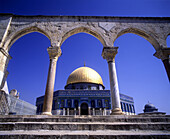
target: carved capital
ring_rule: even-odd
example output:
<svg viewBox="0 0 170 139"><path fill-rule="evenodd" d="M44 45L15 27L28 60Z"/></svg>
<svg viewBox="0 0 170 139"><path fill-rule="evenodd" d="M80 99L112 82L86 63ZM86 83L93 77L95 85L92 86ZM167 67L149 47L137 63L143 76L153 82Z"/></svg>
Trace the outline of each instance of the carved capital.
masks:
<svg viewBox="0 0 170 139"><path fill-rule="evenodd" d="M48 47L47 49L49 56L50 59L56 59L57 61L58 57L62 56L61 55L61 51L60 47Z"/></svg>
<svg viewBox="0 0 170 139"><path fill-rule="evenodd" d="M115 62L115 57L118 52L118 47L104 47L102 53L102 57L108 61L106 62L111 62L109 61Z"/></svg>
<svg viewBox="0 0 170 139"><path fill-rule="evenodd" d="M154 56L157 57L157 58L162 60L163 61L167 59L169 59L170 52L170 48L163 48L158 50L157 50L155 54L154 52Z"/></svg>

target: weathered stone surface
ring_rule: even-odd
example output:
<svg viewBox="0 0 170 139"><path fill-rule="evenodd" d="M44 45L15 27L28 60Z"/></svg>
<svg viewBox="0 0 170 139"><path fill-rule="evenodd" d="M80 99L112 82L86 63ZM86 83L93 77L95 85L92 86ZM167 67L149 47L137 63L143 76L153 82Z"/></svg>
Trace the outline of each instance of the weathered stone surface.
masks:
<svg viewBox="0 0 170 139"><path fill-rule="evenodd" d="M129 115L131 116L126 115L122 115L116 116L118 115L106 116L61 116L53 115L49 116L43 115L0 115L0 120L1 124L3 122L98 122L96 121L105 122L140 122L144 123L149 122L170 122L170 116L168 115L156 116L158 115L148 115L144 116L140 115Z"/></svg>
<svg viewBox="0 0 170 139"><path fill-rule="evenodd" d="M0 123L0 131L19 130L69 130L73 131L76 130L147 130L163 130L170 131L170 123L159 122L155 123L132 123L124 122L108 123L104 123L97 121L99 122L92 123L76 122L56 122L58 123L50 122L40 122L42 123L34 122L24 122L10 123L12 122L6 123Z"/></svg>
<svg viewBox="0 0 170 139"><path fill-rule="evenodd" d="M149 18L151 17L109 17L75 16L26 16L8 15L0 14L0 23L2 27L0 33L2 37L6 29L6 24L8 18L12 16L12 20L10 24L10 28L4 42L1 47L3 47L8 50L12 44L20 37L28 33L32 32L37 31L47 36L55 46L61 46L62 42L66 39L71 35L81 32L89 33L97 38L102 42L103 46L112 46L116 38L126 33L134 33L143 37L149 41L154 46L156 50L161 46L166 48L166 39L170 32L170 18L166 17L165 18L155 17Z"/></svg>
<svg viewBox="0 0 170 139"><path fill-rule="evenodd" d="M120 36L126 33L133 33L143 37L147 40L152 44L156 51L158 51L163 48L167 48L166 41L167 37L170 33L170 17L108 17L100 16L102 17L96 16L21 16L9 14L0 14L0 48L7 54L4 54L1 50L0 55L0 73L0 84L2 83L2 79L4 75L6 68L8 65L7 55L13 43L22 36L31 32L39 32L43 34L48 37L51 42L51 45L55 47L60 47L65 40L72 35L82 32L90 34L97 38L103 45L103 47L112 47L115 40Z"/></svg>
<svg viewBox="0 0 170 139"><path fill-rule="evenodd" d="M0 116L0 138L29 138L68 138L83 138L87 139L96 138L101 138L105 139L106 138L110 139L115 138L154 138L170 138L170 116L140 116L136 115L132 116L123 115L119 116L49 116L43 115L25 116L27 115L21 116L14 115L10 116Z"/></svg>
<svg viewBox="0 0 170 139"><path fill-rule="evenodd" d="M60 132L56 131L42 130L39 131L9 131L11 132L7 131L0 132L0 136L4 139L8 139L11 138L16 139L14 138L21 139L19 138L28 139L26 138L31 139L37 138L40 139L44 139L48 138L53 139L114 139L112 138L121 139L127 139L146 138L154 138L169 139L170 134L166 132L154 131L115 131L105 131L101 130L97 131L69 131L61 130Z"/></svg>

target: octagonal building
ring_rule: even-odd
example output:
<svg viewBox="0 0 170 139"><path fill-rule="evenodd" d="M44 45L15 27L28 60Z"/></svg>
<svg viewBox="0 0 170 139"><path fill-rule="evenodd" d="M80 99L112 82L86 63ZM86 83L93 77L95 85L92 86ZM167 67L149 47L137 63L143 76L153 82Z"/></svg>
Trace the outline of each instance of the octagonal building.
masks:
<svg viewBox="0 0 170 139"><path fill-rule="evenodd" d="M95 70L89 67L84 66L76 69L70 74L67 80L67 82L65 86L65 90L59 90L54 92L53 100L52 113L54 115L110 115L111 109L110 90L106 90L101 77ZM123 112L128 115L134 115L135 113L134 102L132 97L122 94L120 94L121 107ZM42 96L37 98L36 102L37 110L37 114L41 114L42 112L43 104L44 100L44 96Z"/></svg>

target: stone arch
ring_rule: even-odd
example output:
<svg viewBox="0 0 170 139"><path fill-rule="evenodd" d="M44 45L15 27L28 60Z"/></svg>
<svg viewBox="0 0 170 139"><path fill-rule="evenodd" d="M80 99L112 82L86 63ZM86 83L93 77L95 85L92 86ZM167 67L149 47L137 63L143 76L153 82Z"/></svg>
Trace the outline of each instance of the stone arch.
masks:
<svg viewBox="0 0 170 139"><path fill-rule="evenodd" d="M86 27L77 27L79 28L75 28L71 30L70 30L63 35L62 37L61 44L59 45L63 45L62 44L66 39L75 34L82 33L86 33L91 35L98 39L103 45L105 48L106 44L106 43L102 36L100 35L101 34L93 30Z"/></svg>
<svg viewBox="0 0 170 139"><path fill-rule="evenodd" d="M25 35L33 32L37 32L44 35L45 36L49 39L50 39L49 35L43 30L37 27L33 26L29 27L23 27L16 30L18 31L14 31L13 28L12 28L10 32L12 33L8 35L10 36L7 36L6 40L5 40L4 44L1 45L3 46L1 50L2 50L5 55L2 56L3 62L3 64L1 61L1 71L3 72L2 75L2 79L1 86L3 86L3 83L2 82L5 82L7 77L8 73L7 69L9 61L10 61L11 57L8 52L9 52L11 47L14 43L14 42L20 38Z"/></svg>
<svg viewBox="0 0 170 139"><path fill-rule="evenodd" d="M49 39L51 40L49 35L47 34L49 33L47 33L43 30L35 26L30 26L32 27L23 28L16 32L15 32L8 37L8 39L7 39L5 44L4 45L4 49L8 50L9 51L11 47L14 43L14 42L23 36L30 33L34 32L38 32L44 35Z"/></svg>
<svg viewBox="0 0 170 139"><path fill-rule="evenodd" d="M119 37L124 34L128 33L132 33L140 36L144 38L152 44L152 46L156 49L154 50L159 50L160 49L160 45L156 39L152 36L144 31L137 28L126 28L128 29L121 30L117 35L116 39L114 41Z"/></svg>
<svg viewBox="0 0 170 139"><path fill-rule="evenodd" d="M30 33L21 37L21 38L17 40L17 43L13 44L10 50L9 49L10 54L13 58L9 61L8 66L7 64L8 68L7 71L9 71L8 79L7 82L9 86L8 87L16 88L18 90L27 96L27 92L29 89L30 88L27 88L28 81L32 87L36 82L35 81L37 78L42 84L45 82L41 82L43 77L46 78L46 75L42 73L45 73L49 70L46 68L45 67L44 72L41 73L41 76L37 77L33 76L36 78L34 81L35 82L29 82L30 78L32 76L27 76L29 73L29 75L33 73L33 72L40 73L37 71L41 70L42 72L42 68L38 68L40 67L42 63L38 61L41 61L44 57L43 64L48 66L49 61L48 58L49 57L47 52L46 50L50 43L49 39L44 35L38 32L34 33ZM23 84L22 86L25 86L22 88L19 87L21 86L16 86L12 83L16 81L20 84L24 83ZM41 86L37 85L36 86L34 89L36 89L44 91L44 90ZM15 67L15 65L19 65L17 66L16 67L17 73L14 72L13 67ZM27 98L28 97L23 97L23 100L26 100ZM41 55L37 56L37 53L38 55L41 50ZM37 96L33 95L33 99L37 98L35 97ZM27 63L26 65L23 63ZM26 77L27 79L26 81L25 79ZM23 61L21 60L22 58L23 60ZM31 92L31 87L30 90ZM28 68L28 72L27 70Z"/></svg>

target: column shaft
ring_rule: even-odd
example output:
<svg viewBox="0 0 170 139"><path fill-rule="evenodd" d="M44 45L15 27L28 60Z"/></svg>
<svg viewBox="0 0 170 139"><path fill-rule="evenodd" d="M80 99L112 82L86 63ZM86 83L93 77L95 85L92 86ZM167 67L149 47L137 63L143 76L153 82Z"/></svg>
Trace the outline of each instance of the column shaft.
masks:
<svg viewBox="0 0 170 139"><path fill-rule="evenodd" d="M104 48L103 49L103 50L102 54L103 58L107 60L108 64L109 71L110 85L111 103L112 101L112 110L111 115L119 115L123 114L121 109L120 102L120 98L118 84L116 71L115 62L115 57L118 51L118 47L106 47Z"/></svg>
<svg viewBox="0 0 170 139"><path fill-rule="evenodd" d="M80 107L78 107L78 111L79 115L81 114L80 109Z"/></svg>
<svg viewBox="0 0 170 139"><path fill-rule="evenodd" d="M109 71L110 85L111 98L112 102L112 109L121 108L120 105L120 100L119 91L117 77L116 71L115 64L113 61L109 61L111 62L108 62Z"/></svg>
<svg viewBox="0 0 170 139"><path fill-rule="evenodd" d="M45 94L43 108L43 113L41 114L47 115L51 115L52 113L51 114L52 106L53 99L54 85L55 80L56 66L56 61L58 60L54 59L50 59L50 63L49 68L47 81Z"/></svg>
<svg viewBox="0 0 170 139"><path fill-rule="evenodd" d="M65 108L63 108L63 115L65 115Z"/></svg>
<svg viewBox="0 0 170 139"><path fill-rule="evenodd" d="M47 81L45 94L43 106L43 113L41 114L46 115L52 115L51 111L52 111L53 96L54 88L55 77L56 69L56 63L58 59L58 58L61 54L61 49L58 47L51 47L47 48L47 50L49 55L50 61L48 75Z"/></svg>
<svg viewBox="0 0 170 139"><path fill-rule="evenodd" d="M91 115L91 109L92 108L88 107L88 115Z"/></svg>

